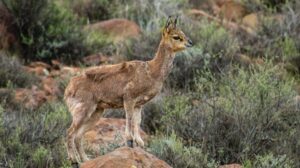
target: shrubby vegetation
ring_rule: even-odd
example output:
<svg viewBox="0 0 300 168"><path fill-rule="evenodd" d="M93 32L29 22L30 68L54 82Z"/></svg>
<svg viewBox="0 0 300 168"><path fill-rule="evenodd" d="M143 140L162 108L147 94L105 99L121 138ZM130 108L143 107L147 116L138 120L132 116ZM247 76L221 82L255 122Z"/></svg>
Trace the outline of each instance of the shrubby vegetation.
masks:
<svg viewBox="0 0 300 168"><path fill-rule="evenodd" d="M196 168L200 167L217 168L218 164L213 160L209 160L207 154L203 153L200 149L193 146L187 146L189 147L184 146L182 142L177 138L175 134L171 134L170 137L163 137L152 140L150 146L151 152L155 154L157 156L164 160L173 167L176 168Z"/></svg>
<svg viewBox="0 0 300 168"><path fill-rule="evenodd" d="M296 1L242 1L251 12L258 12L261 25L257 28L257 36L250 36L242 32L233 32L217 23L206 19L195 20L185 14L187 9L193 8L187 0L175 1L171 0L113 1L103 0L55 1L43 0L39 1L27 0L2 0L3 4L12 12L18 31L16 35L21 47L19 51L11 51L15 54L0 53L0 86L9 90L8 94L0 92L0 167L69 167L65 145L65 132L70 123L70 117L61 97L56 101L45 104L36 110L27 109L10 101L13 97L13 88L28 88L40 81L24 71L21 63L39 59L50 63L52 59L59 59L62 63L71 65L78 63L83 56L100 52L111 56L120 55L126 60L150 60L154 55L159 42L162 28L168 15L178 14L181 19L179 25L193 41L195 45L188 50L177 54L174 63L174 67L166 82L163 93L155 100L144 107L142 127L147 133L152 135L147 150L174 167L215 167L229 163L240 163L246 168L264 168L299 167L300 135L300 112L296 89L299 82L299 62L300 50L299 27L300 23L299 12L300 3ZM141 27L142 33L141 38L115 44L102 33L84 30L84 25L102 20L121 17L135 21ZM242 64L236 60L242 54L250 58L261 58L261 64ZM106 111L105 117L125 117L124 113L119 110ZM113 144L102 150L102 154L113 150L118 146ZM63 80L61 85L66 85ZM289 73L292 68L293 73Z"/></svg>
<svg viewBox="0 0 300 168"><path fill-rule="evenodd" d="M217 77L208 71L201 72L197 81L197 92L174 96L170 99L166 98L164 113L161 119L162 124L161 131L169 134L173 132L179 137L183 139L183 143L192 145L199 148L204 152L221 163L243 162L252 158L259 154L261 155L272 152L276 156L285 154L288 160L295 161L289 166L299 165L298 158L299 152L299 141L297 138L300 132L298 131L300 126L298 122L300 116L299 108L293 99L296 94L293 90L293 80L280 77L278 75L282 70L277 66L269 65L253 67L249 70L242 69L235 66L228 72Z"/></svg>
<svg viewBox="0 0 300 168"><path fill-rule="evenodd" d="M28 61L31 60L43 60L45 61L53 59L61 59L67 62L74 62L76 58L84 56L87 52L87 47L83 45L82 41L84 37L80 30L82 24L78 21L70 10L58 2L46 0L37 1L31 0L30 1L24 0L3 0L4 5L11 11L15 19L16 25L18 29L18 39L20 39L22 57Z"/></svg>
<svg viewBox="0 0 300 168"><path fill-rule="evenodd" d="M5 102L1 102L0 110L1 117L0 124L0 143L1 145L0 149L1 153L0 158L1 167L63 167L70 164L67 160L66 151L62 135L64 135L66 130L70 123L70 118L66 108L62 103L45 104L37 110L27 110L21 107L12 108L7 106Z"/></svg>
<svg viewBox="0 0 300 168"><path fill-rule="evenodd" d="M0 68L1 66L0 73L0 79L1 77L0 83L0 87L23 87L28 86L36 82L37 82L37 80L34 76L24 72L22 65L18 59L14 57L12 58L8 57L6 54L2 53L0 53Z"/></svg>

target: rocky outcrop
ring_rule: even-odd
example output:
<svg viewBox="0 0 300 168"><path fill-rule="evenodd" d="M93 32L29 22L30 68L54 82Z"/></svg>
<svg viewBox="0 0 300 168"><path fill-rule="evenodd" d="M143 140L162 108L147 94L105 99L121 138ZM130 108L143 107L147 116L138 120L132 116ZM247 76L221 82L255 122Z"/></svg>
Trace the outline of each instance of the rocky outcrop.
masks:
<svg viewBox="0 0 300 168"><path fill-rule="evenodd" d="M62 97L64 89L63 82L69 80L73 76L80 74L82 70L82 68L65 66L57 61L53 60L52 63L54 65L45 64L47 63L37 61L35 62L31 62L29 65L23 66L24 71L32 74L38 78L39 84L31 86L31 88L19 88L14 91L13 100L15 103L24 105L25 108L33 109L37 108L47 101L57 100L58 97Z"/></svg>
<svg viewBox="0 0 300 168"><path fill-rule="evenodd" d="M241 168L243 167L239 164L226 164L228 165L223 165L218 168Z"/></svg>
<svg viewBox="0 0 300 168"><path fill-rule="evenodd" d="M15 90L15 93L13 101L17 104L22 104L25 108L32 109L38 108L40 106L45 102L47 101L47 96L45 92L41 90L38 89L37 86L32 86L32 88L31 89L21 88Z"/></svg>
<svg viewBox="0 0 300 168"><path fill-rule="evenodd" d="M248 12L245 6L239 2L231 0L215 0L211 1L211 4L214 14L219 16L220 17L229 21L240 22L244 16L248 14Z"/></svg>
<svg viewBox="0 0 300 168"><path fill-rule="evenodd" d="M93 65L99 65L101 64L110 62L112 60L109 57L104 55L100 53L96 53L98 54L94 54L84 57L83 59L83 63L86 65L92 66Z"/></svg>
<svg viewBox="0 0 300 168"><path fill-rule="evenodd" d="M242 22L242 24L251 28L254 30L258 30L259 22L259 17L257 13L252 13L250 14L249 14L243 17Z"/></svg>
<svg viewBox="0 0 300 168"><path fill-rule="evenodd" d="M140 36L141 32L140 27L134 22L126 19L122 19L116 18L117 19L112 19L95 23L93 24L88 25L85 29L89 31L94 31L102 33L109 36L110 39L114 42L120 42L126 40L126 39L137 38Z"/></svg>
<svg viewBox="0 0 300 168"><path fill-rule="evenodd" d="M147 152L140 148L121 147L112 152L102 156L98 157L95 159L88 161L84 163L79 167L83 168L172 168L167 163L157 158L153 155Z"/></svg>
<svg viewBox="0 0 300 168"><path fill-rule="evenodd" d="M100 118L96 125L95 125L93 129L87 132L84 137L86 144L86 149L92 152L97 155L99 155L101 151L101 148L106 147L112 143L117 146L124 146L125 144L125 119L107 118ZM147 141L147 136L145 132L141 130L141 132L140 133L144 141Z"/></svg>

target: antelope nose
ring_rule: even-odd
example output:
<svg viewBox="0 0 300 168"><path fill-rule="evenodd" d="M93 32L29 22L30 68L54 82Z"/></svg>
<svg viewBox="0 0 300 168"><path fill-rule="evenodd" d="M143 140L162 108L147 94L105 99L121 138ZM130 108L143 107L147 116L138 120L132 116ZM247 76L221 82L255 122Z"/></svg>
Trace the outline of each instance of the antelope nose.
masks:
<svg viewBox="0 0 300 168"><path fill-rule="evenodd" d="M188 42L186 46L188 47L192 47L193 46L193 42L189 39L188 38Z"/></svg>

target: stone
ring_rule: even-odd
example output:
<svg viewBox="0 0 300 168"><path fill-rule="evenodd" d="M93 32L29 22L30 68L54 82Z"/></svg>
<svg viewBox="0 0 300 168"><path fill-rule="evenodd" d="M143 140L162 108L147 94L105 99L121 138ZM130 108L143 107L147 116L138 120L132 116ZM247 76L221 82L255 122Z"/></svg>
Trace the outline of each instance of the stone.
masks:
<svg viewBox="0 0 300 168"><path fill-rule="evenodd" d="M251 28L254 30L257 30L259 25L259 23L258 14L256 13L252 13L250 14L249 14L244 17L243 16L242 23L242 24Z"/></svg>
<svg viewBox="0 0 300 168"><path fill-rule="evenodd" d="M134 148L125 147L121 147L105 155L101 156L89 161L82 163L80 167L83 168L172 168L167 163L157 158L153 155L149 153L138 147Z"/></svg>
<svg viewBox="0 0 300 168"><path fill-rule="evenodd" d="M100 53L96 54L94 54L84 57L83 60L84 64L92 66L90 65L99 65L103 63L108 63L111 59L107 56L104 55Z"/></svg>
<svg viewBox="0 0 300 168"><path fill-rule="evenodd" d="M31 109L35 109L39 107L45 102L47 101L47 97L45 92L43 90L39 90L36 86L32 86L32 88L30 89L20 88L15 90L14 102L17 103L23 104L25 108Z"/></svg>
<svg viewBox="0 0 300 168"><path fill-rule="evenodd" d="M220 8L220 10L218 14L221 18L225 19L225 20L237 22L241 22L243 17L246 15L247 15L248 12L244 5L241 4L241 3L233 1L225 1Z"/></svg>
<svg viewBox="0 0 300 168"><path fill-rule="evenodd" d="M116 18L114 19L113 19L102 21L86 26L85 30L89 31L93 31L105 34L106 35L115 43L122 42L128 39L137 38L140 36L141 32L141 30L139 26L134 22L126 19Z"/></svg>
<svg viewBox="0 0 300 168"><path fill-rule="evenodd" d="M226 164L228 165L223 165L218 168L241 168L243 167L239 164Z"/></svg>
<svg viewBox="0 0 300 168"><path fill-rule="evenodd" d="M125 126L126 122L125 119L109 118L100 118L99 120L93 128L84 135L85 143L85 148L90 151L91 151L96 154L100 154L101 147L106 147L109 145L113 143L119 146L124 146L126 141L125 136ZM140 133L141 136L144 141L147 141L148 136L145 132L141 130Z"/></svg>

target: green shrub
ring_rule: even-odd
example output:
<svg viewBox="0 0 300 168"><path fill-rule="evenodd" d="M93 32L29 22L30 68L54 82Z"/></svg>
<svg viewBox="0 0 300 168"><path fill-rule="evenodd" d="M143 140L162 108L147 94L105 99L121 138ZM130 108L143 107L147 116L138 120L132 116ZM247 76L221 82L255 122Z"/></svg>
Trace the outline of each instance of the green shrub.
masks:
<svg viewBox="0 0 300 168"><path fill-rule="evenodd" d="M163 104L159 98L158 100L154 100L146 104L145 105L143 109L142 115L142 119L141 126L143 130L144 131L148 134L153 134L161 127L163 123L161 122L160 121L163 111Z"/></svg>
<svg viewBox="0 0 300 168"><path fill-rule="evenodd" d="M157 156L161 159L165 161L173 167L176 168L207 168L218 167L214 160L209 159L207 155L201 151L201 149L192 146L188 147L184 146L182 142L177 138L175 134L173 134L169 137L158 137L152 140L149 147L150 152Z"/></svg>
<svg viewBox="0 0 300 168"><path fill-rule="evenodd" d="M286 57L287 58L299 57L299 51L300 47L299 38L297 35L299 32L300 25L298 8L300 7L300 1L285 1L287 2L283 5L278 6L281 14L276 13L276 10L267 11L262 14L265 14L259 17L260 23L258 30L257 36L253 37L245 36L238 36L242 52L246 54L252 56L260 57L265 56L274 59L278 61L286 61Z"/></svg>
<svg viewBox="0 0 300 168"><path fill-rule="evenodd" d="M5 107L3 114L3 125L2 127L3 131L0 135L0 144L2 144L5 149L0 149L5 153L1 153L0 162L4 164L3 167L59 167L64 165L65 167L69 164L67 160L64 138L66 130L70 123L70 116L65 106L60 103L53 103L51 104L46 104L35 111L26 109L19 107L12 108L10 107Z"/></svg>
<svg viewBox="0 0 300 168"><path fill-rule="evenodd" d="M109 38L109 36L99 32L95 31L86 31L84 32L85 36L84 44L87 46L88 46L90 52L94 53L98 53L100 52L104 54L111 55L113 55L116 49L116 47L113 43L112 39Z"/></svg>
<svg viewBox="0 0 300 168"><path fill-rule="evenodd" d="M21 64L17 58L11 57L7 57L6 54L2 53L0 53L0 68L1 66L0 73L0 79L1 77L0 83L0 87L25 87L30 86L34 83L37 82L37 78L25 72Z"/></svg>
<svg viewBox="0 0 300 168"><path fill-rule="evenodd" d="M34 152L32 158L34 166L35 165L34 167L41 168L42 168L49 162L51 158L49 156L49 151L42 146L38 147Z"/></svg>
<svg viewBox="0 0 300 168"><path fill-rule="evenodd" d="M249 162L249 161L244 164L243 167L246 168L290 168L294 167L294 165L292 161L286 157L286 155L277 156L277 157L272 154L267 154L269 155L260 156L256 156L256 157L253 163Z"/></svg>
<svg viewBox="0 0 300 168"><path fill-rule="evenodd" d="M224 27L219 27L216 23L212 22L211 23L203 22L199 33L197 38L199 39L198 43L197 43L204 53L208 54L215 57L227 57L235 54L239 48L239 46L235 38L229 34L230 33L223 28Z"/></svg>
<svg viewBox="0 0 300 168"><path fill-rule="evenodd" d="M69 2L69 4L70 2L74 12L75 13L81 17L87 19L88 22L94 22L107 19L111 17L110 9L112 8L112 2L107 0L78 0L74 2L75 1L70 0Z"/></svg>
<svg viewBox="0 0 300 168"><path fill-rule="evenodd" d="M75 17L68 8L63 6L55 1L43 0L39 1L31 0L3 0L4 4L12 13L19 31L18 35L22 46L22 56L27 60L40 60L49 61L49 59L60 59L69 62L75 62L76 59L86 55L87 49L82 42L84 38L81 32L81 24Z"/></svg>
<svg viewBox="0 0 300 168"><path fill-rule="evenodd" d="M222 163L241 162L248 159L253 159L256 154L263 154L267 152L271 152L277 155L285 153L290 160L297 160L300 141L295 137L299 136L299 110L292 100L296 94L293 90L293 80L278 76L282 70L279 67L268 64L261 67L251 68L250 71L238 68L232 67L230 71L222 74L219 78L211 72L204 71L196 82L198 87L197 93L191 93L177 98L173 96L166 100L164 113L160 121L165 123L162 131L168 133L173 132L178 136L182 138L186 144L192 144L201 148L204 153L207 153ZM197 103L192 103L194 99ZM299 165L298 161L295 165Z"/></svg>

